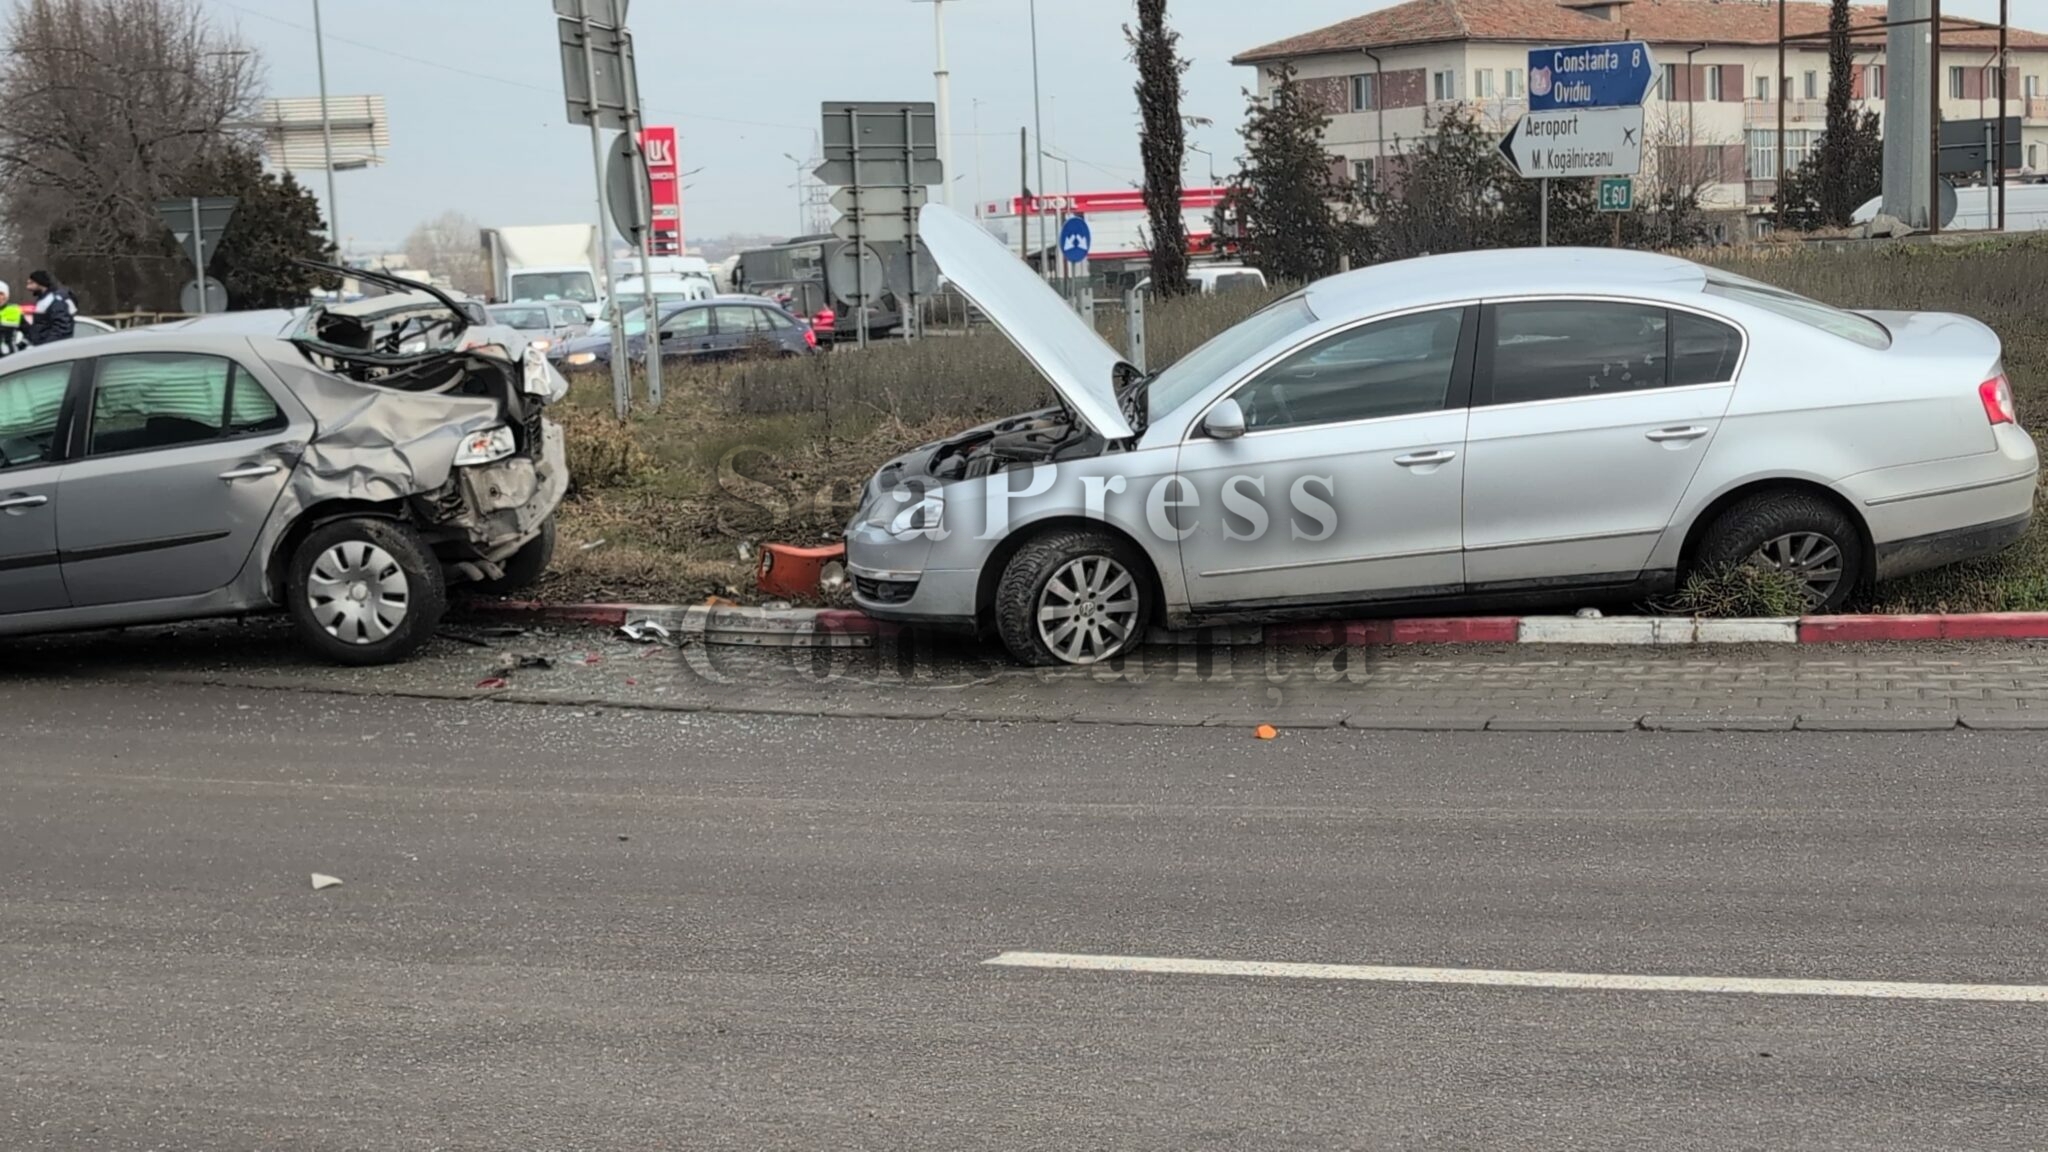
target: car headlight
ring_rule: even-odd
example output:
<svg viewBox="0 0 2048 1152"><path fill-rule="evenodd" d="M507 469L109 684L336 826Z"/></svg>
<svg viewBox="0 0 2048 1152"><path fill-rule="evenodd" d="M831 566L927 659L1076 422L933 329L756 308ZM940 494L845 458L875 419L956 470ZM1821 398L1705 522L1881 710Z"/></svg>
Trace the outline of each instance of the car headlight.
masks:
<svg viewBox="0 0 2048 1152"><path fill-rule="evenodd" d="M907 541L921 535L929 535L935 539L943 538L942 524L945 505L943 497L936 494L927 494L915 503L897 513L888 526L888 533L896 539Z"/></svg>
<svg viewBox="0 0 2048 1152"><path fill-rule="evenodd" d="M457 450L454 460L455 466L468 466L488 463L508 457L514 453L515 445L511 428L503 426L498 426L469 434Z"/></svg>
<svg viewBox="0 0 2048 1152"><path fill-rule="evenodd" d="M572 367L580 367L590 365L596 361L596 353L588 351L581 351L567 355L564 359L565 365Z"/></svg>

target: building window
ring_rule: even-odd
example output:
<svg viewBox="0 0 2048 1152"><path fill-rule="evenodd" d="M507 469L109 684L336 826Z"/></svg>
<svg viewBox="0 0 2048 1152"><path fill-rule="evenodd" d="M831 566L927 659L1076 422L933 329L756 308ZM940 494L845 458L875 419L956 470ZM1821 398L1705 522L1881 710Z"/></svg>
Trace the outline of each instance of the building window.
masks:
<svg viewBox="0 0 2048 1152"><path fill-rule="evenodd" d="M1776 131L1771 129L1749 129L1745 135L1748 178L1754 180L1776 180L1777 176ZM1810 130L1788 130L1785 135L1785 163L1789 169L1796 170L1811 152L1817 132Z"/></svg>
<svg viewBox="0 0 2048 1152"><path fill-rule="evenodd" d="M1456 89L1455 84L1456 72L1448 70L1443 70L1432 73L1433 93L1433 98L1438 101L1448 101L1456 98Z"/></svg>
<svg viewBox="0 0 2048 1152"><path fill-rule="evenodd" d="M1760 76L1756 78L1756 100L1760 102L1769 102L1771 98L1769 77Z"/></svg>
<svg viewBox="0 0 2048 1152"><path fill-rule="evenodd" d="M1666 63L1661 66L1661 73L1660 82L1662 90L1662 97L1666 102L1679 99L1677 84L1677 64Z"/></svg>
<svg viewBox="0 0 2048 1152"><path fill-rule="evenodd" d="M1884 66L1880 64L1867 65L1865 72L1865 98L1872 100L1884 100Z"/></svg>
<svg viewBox="0 0 2048 1152"><path fill-rule="evenodd" d="M1524 94L1524 75L1522 69L1506 69L1505 74L1505 95L1509 98L1521 98Z"/></svg>
<svg viewBox="0 0 2048 1152"><path fill-rule="evenodd" d="M1371 74L1361 74L1352 77L1352 111L1368 111L1377 108L1376 76Z"/></svg>
<svg viewBox="0 0 2048 1152"><path fill-rule="evenodd" d="M1809 70L1804 73L1803 80L1803 98L1809 100L1817 99L1819 95L1818 71Z"/></svg>
<svg viewBox="0 0 2048 1152"><path fill-rule="evenodd" d="M1712 102L1720 102L1723 98L1723 69L1717 65L1706 69L1706 100Z"/></svg>
<svg viewBox="0 0 2048 1152"><path fill-rule="evenodd" d="M1376 168L1374 159L1369 158L1353 162L1353 178L1356 184L1362 187L1370 187L1376 184Z"/></svg>
<svg viewBox="0 0 2048 1152"><path fill-rule="evenodd" d="M1980 92L1985 98L1998 99L2004 95L1999 70L1994 67L1984 69L1981 77Z"/></svg>
<svg viewBox="0 0 2048 1152"><path fill-rule="evenodd" d="M1474 69L1473 76L1472 94L1475 99L1489 99L1494 96L1493 73L1492 69Z"/></svg>
<svg viewBox="0 0 2048 1152"><path fill-rule="evenodd" d="M1950 99L1960 100L1964 98L1965 86L1965 68L1958 66L1953 66L1949 68L1948 85L1948 95Z"/></svg>

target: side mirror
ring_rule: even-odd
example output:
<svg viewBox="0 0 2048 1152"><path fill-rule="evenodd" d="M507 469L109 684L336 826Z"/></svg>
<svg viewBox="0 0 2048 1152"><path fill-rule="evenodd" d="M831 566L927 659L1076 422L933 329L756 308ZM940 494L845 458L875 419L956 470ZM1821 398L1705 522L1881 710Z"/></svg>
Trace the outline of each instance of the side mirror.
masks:
<svg viewBox="0 0 2048 1152"><path fill-rule="evenodd" d="M1246 431L1245 419L1241 408L1235 400L1226 398L1211 408L1204 418L1203 429L1213 439L1226 440L1242 437Z"/></svg>

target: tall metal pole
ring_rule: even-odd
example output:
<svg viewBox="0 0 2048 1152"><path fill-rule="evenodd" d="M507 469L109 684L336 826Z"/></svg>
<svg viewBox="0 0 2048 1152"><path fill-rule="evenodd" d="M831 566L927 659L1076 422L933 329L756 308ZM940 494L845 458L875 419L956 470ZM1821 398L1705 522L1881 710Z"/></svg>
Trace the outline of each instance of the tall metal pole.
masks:
<svg viewBox="0 0 2048 1152"><path fill-rule="evenodd" d="M1036 16L1036 0L1030 0L1031 45L1034 103L1034 134L1040 146L1036 169L1037 199L1033 206L1039 222L1039 239L1038 248L1041 274L1049 276L1050 270L1043 267L1046 243L1045 224L1041 205L1045 197L1044 160L1043 151L1044 145L1038 47L1038 26Z"/></svg>
<svg viewBox="0 0 2048 1152"><path fill-rule="evenodd" d="M982 144L979 128L978 108L981 101L977 98L972 101L972 128L974 139L977 219L980 215L980 207L985 201L985 189L983 181Z"/></svg>
<svg viewBox="0 0 2048 1152"><path fill-rule="evenodd" d="M1777 75L1774 82L1777 111L1775 175L1773 190L1773 198L1777 228L1782 229L1785 223L1785 198L1782 191L1785 180L1788 85L1786 69L1786 45L1787 25L1786 0L1779 0L1778 9ZM1690 93L1691 77L1687 76L1688 97Z"/></svg>
<svg viewBox="0 0 2048 1152"><path fill-rule="evenodd" d="M1549 187L1550 181L1548 177L1539 178L1539 247L1548 247L1549 207Z"/></svg>
<svg viewBox="0 0 2048 1152"><path fill-rule="evenodd" d="M1929 136L1927 143L1931 158L1929 169L1928 229L1930 233L1939 233L1943 224L1940 218L1940 138L1942 79L1941 46L1942 20L1940 0L1931 0L1929 31L1930 73Z"/></svg>
<svg viewBox="0 0 2048 1152"><path fill-rule="evenodd" d="M638 88L637 65L624 27L626 0L618 3L622 46L623 86L627 109L626 131L639 162L633 166L636 221L646 221L651 231L651 196L644 156L641 152L643 123ZM660 315L654 289L647 232L638 232L634 239L638 252L643 294L643 307L646 313L645 369L650 407L658 409L663 399L663 352L660 334Z"/></svg>
<svg viewBox="0 0 2048 1152"><path fill-rule="evenodd" d="M604 277L609 327L615 416L622 420L629 414L631 400L629 346L624 327L624 306L616 290L609 257L610 245L604 157L597 88L593 32L589 0L579 0L578 15L580 23L585 73L591 80L586 115L590 133L597 206L597 248L604 257Z"/></svg>
<svg viewBox="0 0 2048 1152"><path fill-rule="evenodd" d="M1020 128L1020 194L1018 217L1020 236L1020 258L1029 261L1029 227L1027 214L1031 209L1029 182L1029 129Z"/></svg>
<svg viewBox="0 0 2048 1152"><path fill-rule="evenodd" d="M2001 232L2006 231L2006 219L2005 160L2007 143L2006 126L2009 72L2008 57L2008 0L2000 0L1999 19L1999 67L1998 76L1999 105L1997 113L1998 137L1997 141L1998 173L1997 195L1998 199L1997 229Z"/></svg>
<svg viewBox="0 0 2048 1152"><path fill-rule="evenodd" d="M195 282L199 304L198 311L202 314L211 313L210 302L206 284L207 274L203 255L204 251L201 228L201 207L199 198L193 197L190 202L192 256L195 268Z"/></svg>
<svg viewBox="0 0 2048 1152"><path fill-rule="evenodd" d="M313 14L316 39L316 61L319 86L326 188L328 200L328 220L331 236L336 246L336 262L342 262L343 237L339 227L334 177L334 162L327 85L324 61L324 36L322 25L320 0L313 0ZM200 273L203 287L204 269Z"/></svg>
<svg viewBox="0 0 2048 1152"><path fill-rule="evenodd" d="M950 73L947 65L944 16L944 0L932 0L935 25L936 51L935 77L936 85L936 128L939 157L944 176L942 184L942 202L948 207L954 206L950 98Z"/></svg>

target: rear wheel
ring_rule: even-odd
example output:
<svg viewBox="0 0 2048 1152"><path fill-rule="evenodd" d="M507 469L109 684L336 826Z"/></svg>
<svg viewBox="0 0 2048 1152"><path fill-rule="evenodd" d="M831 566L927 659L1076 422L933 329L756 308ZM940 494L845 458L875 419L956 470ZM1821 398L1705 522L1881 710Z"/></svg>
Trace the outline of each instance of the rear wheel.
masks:
<svg viewBox="0 0 2048 1152"><path fill-rule="evenodd" d="M997 590L995 612L997 628L1007 648L1018 660L1031 665L1091 665L1125 653L1140 643L1152 609L1150 587L1142 560L1128 543L1106 533L1085 528L1054 531L1026 543L1010 559Z"/></svg>
<svg viewBox="0 0 2048 1152"><path fill-rule="evenodd" d="M292 554L286 581L287 607L304 642L324 658L342 664L371 665L395 662L413 654L431 639L447 607L442 567L415 531L395 521L354 517L315 528Z"/></svg>
<svg viewBox="0 0 2048 1152"><path fill-rule="evenodd" d="M1856 525L1835 504L1806 492L1785 491L1765 493L1743 500L1720 515L1709 528L1697 552L1693 569L1703 573L1745 564L1787 572L1801 582L1811 612L1830 612L1842 609L1863 584L1869 562Z"/></svg>

